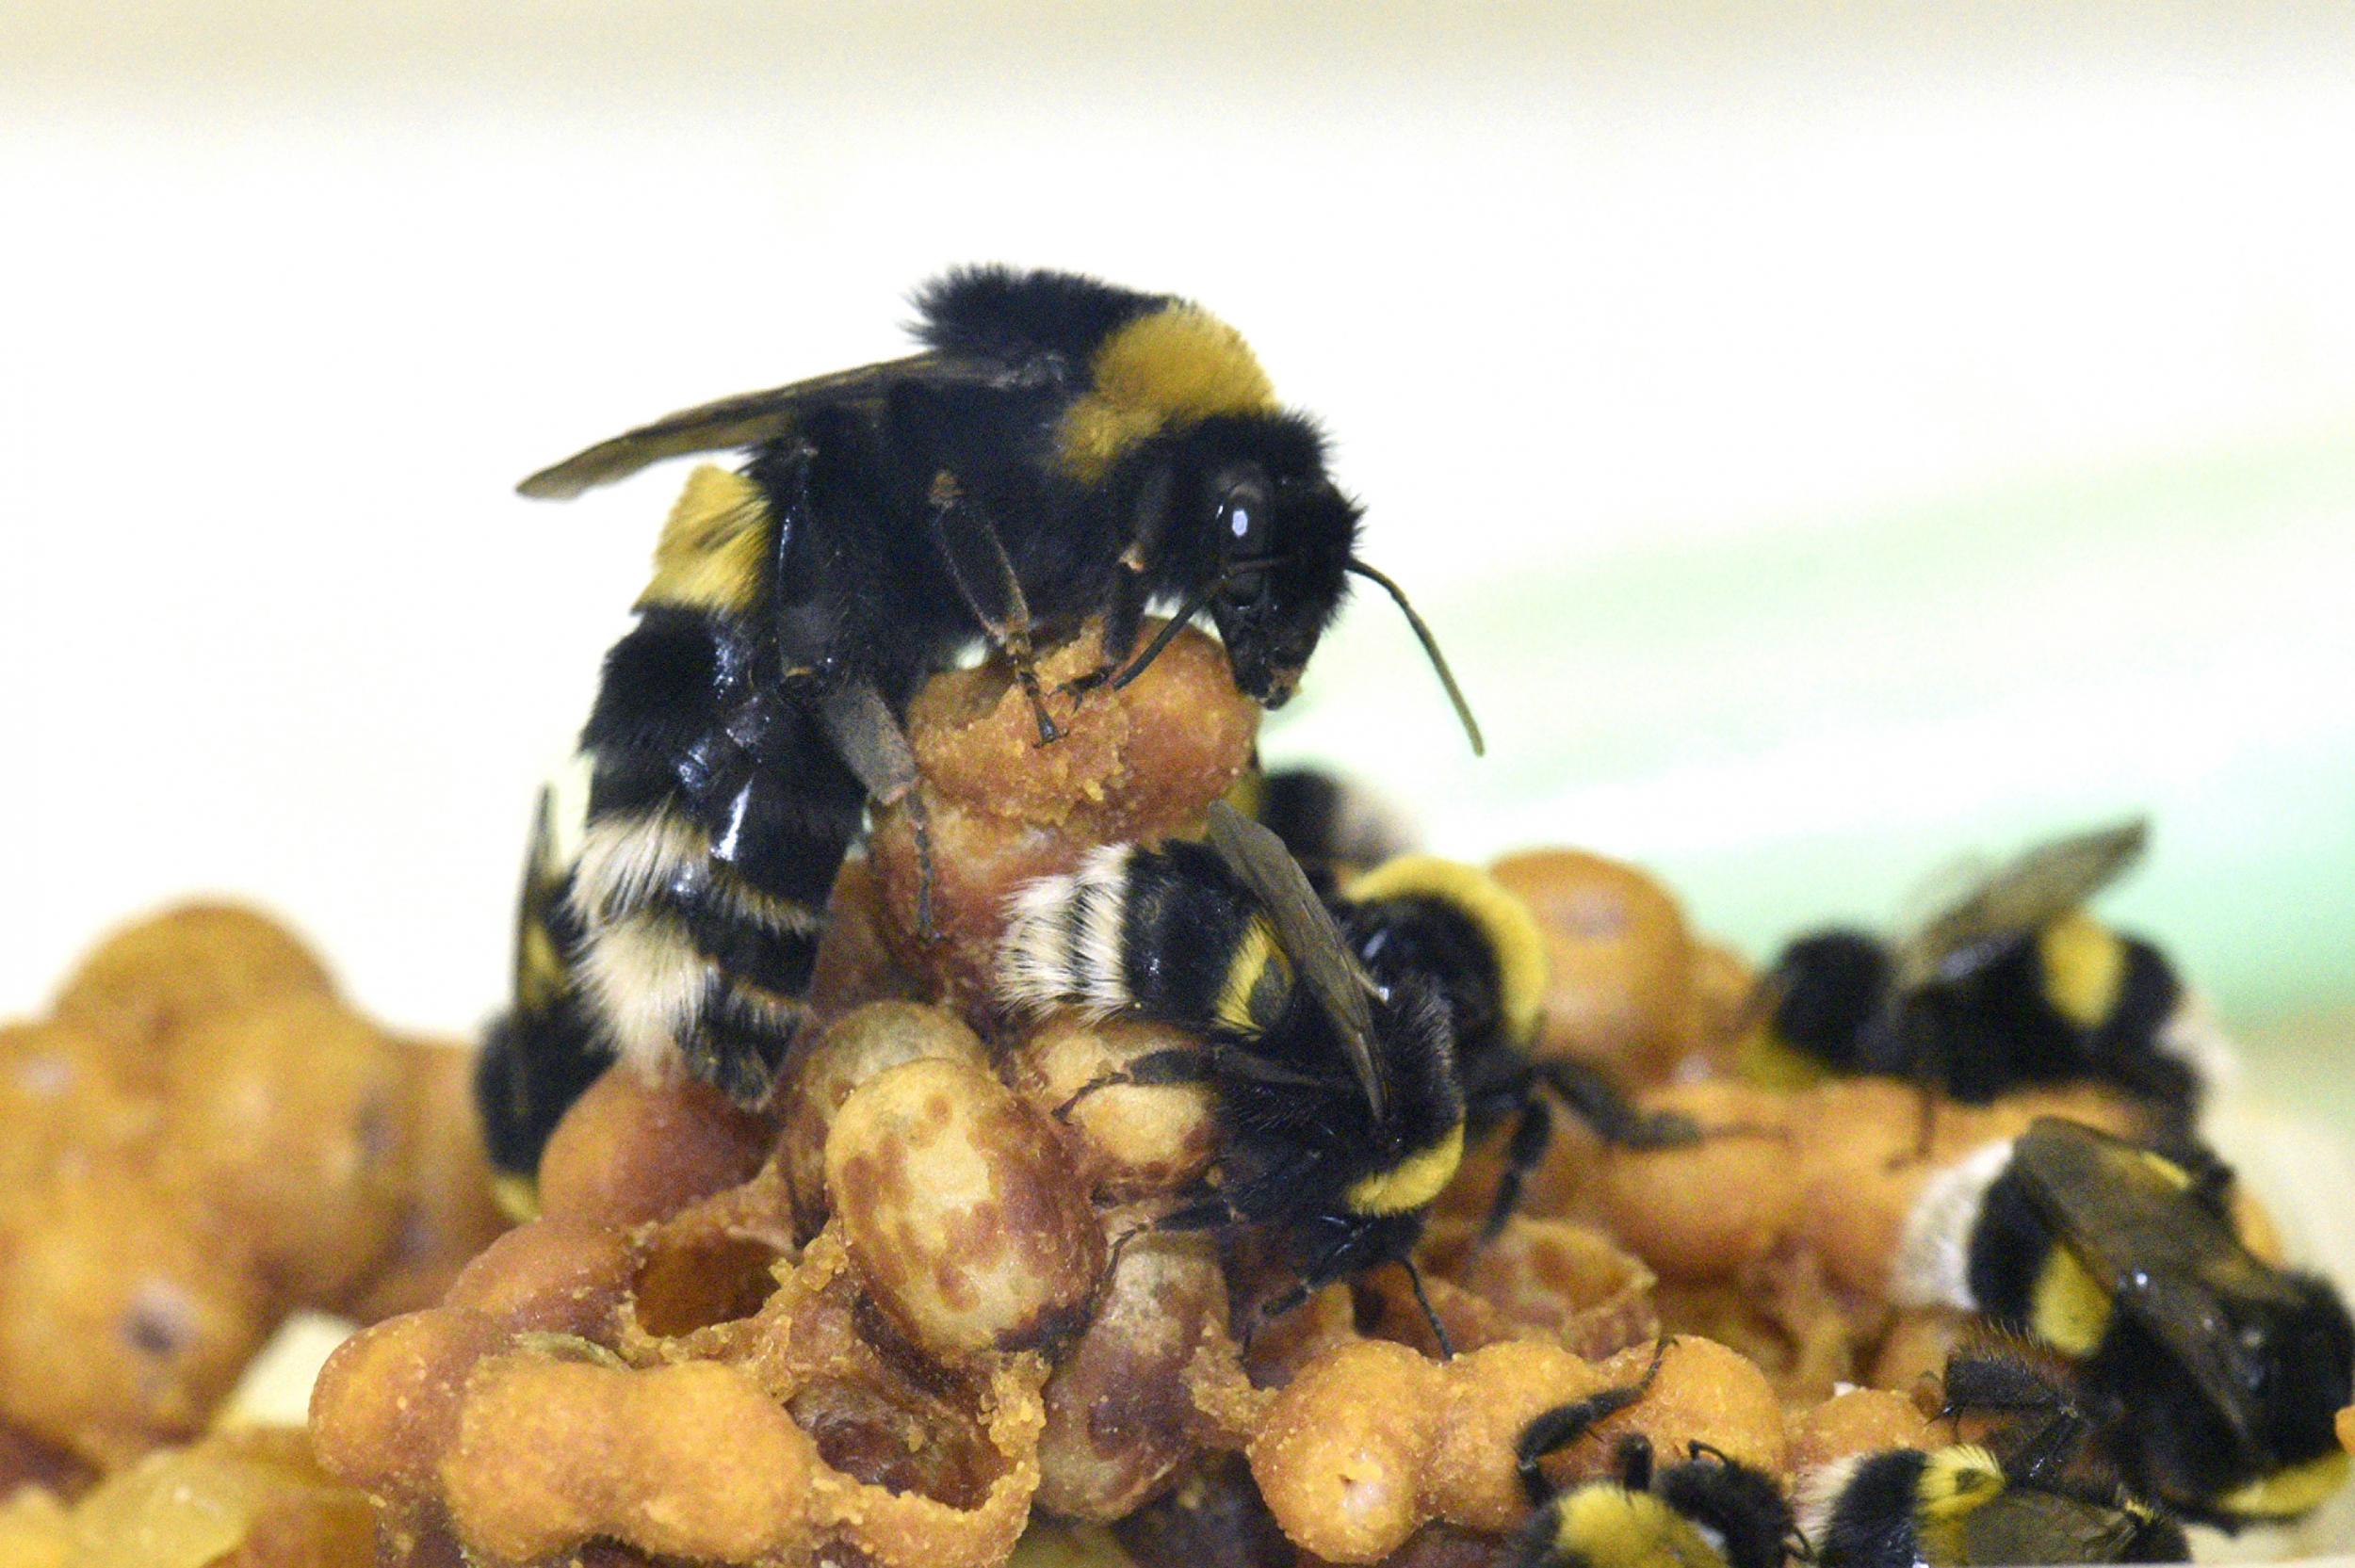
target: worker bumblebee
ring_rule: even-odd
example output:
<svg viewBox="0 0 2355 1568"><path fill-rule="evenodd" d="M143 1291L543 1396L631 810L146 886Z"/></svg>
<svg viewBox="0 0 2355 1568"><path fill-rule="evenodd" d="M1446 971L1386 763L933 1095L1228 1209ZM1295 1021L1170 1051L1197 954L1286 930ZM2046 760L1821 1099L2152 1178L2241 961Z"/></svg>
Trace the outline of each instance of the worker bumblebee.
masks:
<svg viewBox="0 0 2355 1568"><path fill-rule="evenodd" d="M1589 1436L1600 1423L1642 1400L1673 1340L1662 1339L1641 1379L1546 1412L1526 1426L1516 1444L1517 1472L1534 1512L1503 1548L1504 1568L1780 1568L1787 1555L1803 1545L1790 1508L1774 1478L1700 1444L1690 1444L1685 1457L1660 1465L1649 1438L1640 1432L1626 1433L1614 1445L1611 1477L1556 1489L1543 1473L1543 1459Z"/></svg>
<svg viewBox="0 0 2355 1568"><path fill-rule="evenodd" d="M2230 1171L2210 1156L2171 1156L2049 1116L2016 1140L1990 1143L1931 1177L1910 1209L1890 1280L1892 1303L1961 1307L2066 1357L2079 1369L2085 1406L2110 1462L2135 1492L2184 1517L2226 1528L2298 1518L2343 1486L2351 1462L2337 1439L2333 1419L2355 1389L2355 1328L2335 1290L2320 1277L2266 1265L2244 1246L2229 1217Z"/></svg>
<svg viewBox="0 0 2355 1568"><path fill-rule="evenodd" d="M634 628L610 650L580 748L590 777L584 833L558 880L577 931L563 951L577 1011L540 1015L524 994L495 1038L578 1061L615 1056L654 1075L683 1068L748 1105L765 1098L805 1005L828 892L869 803L909 802L922 872L918 919L929 922L930 842L901 715L916 685L980 639L1011 661L1046 744L1061 735L1055 708L1133 679L1197 615L1219 630L1238 688L1271 707L1289 698L1355 575L1389 591L1426 646L1478 749L1478 733L1428 633L1392 583L1357 556L1359 508L1334 484L1314 423L1277 403L1258 361L1234 331L1191 302L1055 272L983 267L953 271L918 293L920 352L892 361L696 407L600 444L524 481L526 495L565 498L672 457L748 448L742 469L697 468L663 530ZM1094 619L1103 625L1103 667L1061 693L1041 690L1036 655ZM1146 609L1159 603L1173 611L1158 636L1138 648ZM569 1068L510 1073L553 1085ZM520 1137L503 1157L537 1159Z"/></svg>
<svg viewBox="0 0 2355 1568"><path fill-rule="evenodd" d="M2074 1081L2108 1083L2153 1107L2163 1124L2189 1128L2204 1084L2219 1069L2217 1039L2164 953L2147 941L2116 931L2087 912L2087 902L2137 861L2147 842L2146 825L2137 821L2044 844L1979 881L1909 934L1892 943L1850 928L1818 931L1789 944L1770 971L1762 994L1765 1020L1746 1043L1741 1066L1753 1079L1795 1087L1828 1075L1880 1074L1902 1076L1963 1103L1981 1104L2021 1088Z"/></svg>
<svg viewBox="0 0 2355 1568"><path fill-rule="evenodd" d="M1209 843L1177 840L1156 849L1118 844L1095 850L1076 872L1035 881L1017 894L999 952L999 997L1021 1011L1066 1005L1098 1016L1136 1014L1181 1028L1200 1043L1151 1053L1080 1092L1124 1083L1208 1082L1214 1091L1223 1143L1218 1184L1159 1222L1166 1230L1253 1225L1279 1237L1298 1284L1262 1310L1272 1317L1325 1285L1388 1263L1405 1266L1421 1292L1411 1256L1430 1205L1457 1170L1466 1133L1449 1013L1433 988L1416 977L1378 985L1350 950L1307 878L1272 832L1220 803L1210 807Z"/></svg>

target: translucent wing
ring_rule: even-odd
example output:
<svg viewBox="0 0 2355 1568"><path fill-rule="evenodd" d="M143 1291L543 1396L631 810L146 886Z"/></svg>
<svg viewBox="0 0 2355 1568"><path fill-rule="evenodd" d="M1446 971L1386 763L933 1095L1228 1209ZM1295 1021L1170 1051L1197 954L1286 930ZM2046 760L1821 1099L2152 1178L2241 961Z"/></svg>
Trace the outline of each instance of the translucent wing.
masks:
<svg viewBox="0 0 2355 1568"><path fill-rule="evenodd" d="M930 352L825 375L776 388L734 396L681 411L595 445L521 481L518 493L533 498L569 499L591 489L626 477L654 463L680 456L755 445L791 432L812 404L879 402L890 388L903 384L1010 387L1041 383L1056 375L1056 366L1045 362L1018 365Z"/></svg>
<svg viewBox="0 0 2355 1568"><path fill-rule="evenodd" d="M2060 1119L2040 1118L2015 1143L2013 1162L2034 1204L2113 1295L2117 1310L2131 1314L2156 1338L2242 1442L2250 1442L2249 1379L2233 1359L2236 1336L2221 1298L2269 1299L2295 1305L2296 1294L2281 1278L2248 1253L2216 1207L2199 1198L2181 1173L2134 1144Z"/></svg>
<svg viewBox="0 0 2355 1568"><path fill-rule="evenodd" d="M1386 1113L1386 1091L1374 1053L1374 1028L1370 1002L1373 985L1345 945L1332 915L1315 893L1302 869L1274 832L1218 801L1209 811L1209 841L1230 870L1262 906L1275 929L1277 944L1333 1024L1375 1117Z"/></svg>
<svg viewBox="0 0 2355 1568"><path fill-rule="evenodd" d="M2142 853L2149 837L2148 818L2137 817L2116 825L2052 841L2031 849L1980 881L1925 922L1896 947L1899 993L1938 980L1958 978L1999 956L2010 944L2078 907L2127 870Z"/></svg>

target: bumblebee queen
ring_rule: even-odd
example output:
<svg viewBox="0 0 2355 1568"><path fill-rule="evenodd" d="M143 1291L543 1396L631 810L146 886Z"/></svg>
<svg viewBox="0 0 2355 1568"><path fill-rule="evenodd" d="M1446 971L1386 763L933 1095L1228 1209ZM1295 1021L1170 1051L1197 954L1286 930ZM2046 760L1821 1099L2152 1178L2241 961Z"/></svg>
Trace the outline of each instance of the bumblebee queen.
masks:
<svg viewBox="0 0 2355 1568"><path fill-rule="evenodd" d="M610 652L580 749L590 785L577 843L544 816L524 897L516 1005L489 1038L479 1082L500 1162L527 1173L555 1120L609 1051L650 1073L682 1067L747 1105L761 1100L803 1020L826 897L869 801L917 805L915 764L899 719L916 685L978 639L1009 659L1046 744L1061 735L1053 708L1133 678L1198 614L1219 630L1238 688L1271 707L1288 699L1356 574L1405 599L1356 554L1360 509L1327 477L1322 435L1307 417L1277 405L1266 376L1238 333L1194 304L1064 274L983 268L953 272L919 292L918 354L704 405L605 442L523 482L526 495L566 498L673 456L749 447L743 469L697 468L663 531L635 626ZM1042 689L1034 653L1094 617L1104 623L1104 665L1060 692ZM1146 607L1173 609L1162 634L1137 648Z"/></svg>

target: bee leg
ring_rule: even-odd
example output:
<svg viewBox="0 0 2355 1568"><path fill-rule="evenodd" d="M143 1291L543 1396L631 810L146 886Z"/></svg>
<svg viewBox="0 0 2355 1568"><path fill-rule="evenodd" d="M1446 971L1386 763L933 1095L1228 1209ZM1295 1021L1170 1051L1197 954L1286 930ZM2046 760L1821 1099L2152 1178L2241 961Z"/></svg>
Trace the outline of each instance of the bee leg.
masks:
<svg viewBox="0 0 2355 1568"><path fill-rule="evenodd" d="M1648 1435L1639 1431L1623 1435L1615 1447L1614 1460L1621 1486L1631 1493L1650 1491L1654 1466L1654 1449Z"/></svg>
<svg viewBox="0 0 2355 1568"><path fill-rule="evenodd" d="M1552 1131L1552 1115L1542 1099L1533 1092L1523 1105L1507 1150L1505 1169L1473 1247L1476 1252L1498 1237L1519 1206L1526 1176L1540 1164L1550 1144Z"/></svg>
<svg viewBox="0 0 2355 1568"><path fill-rule="evenodd" d="M1455 1353L1452 1339L1435 1310L1427 1294L1421 1271L1409 1255L1397 1260L1405 1272L1418 1305L1433 1334L1442 1361L1453 1361Z"/></svg>
<svg viewBox="0 0 2355 1568"><path fill-rule="evenodd" d="M934 544L958 592L994 649L1007 655L1032 712L1042 747L1060 739L1063 733L1048 712L1035 666L1031 617L1017 574L995 527L981 508L967 499L950 474L944 470L935 476L930 493L930 524ZM1001 613L993 616L959 558L951 532L953 525L973 531L989 553L988 571L997 580Z"/></svg>
<svg viewBox="0 0 2355 1568"><path fill-rule="evenodd" d="M826 693L820 703L821 720L840 757L878 807L905 804L914 840L918 870L917 914L919 935L928 943L941 936L933 921L934 866L929 812L921 793L915 756L906 734L871 681L853 678Z"/></svg>
<svg viewBox="0 0 2355 1568"><path fill-rule="evenodd" d="M2091 1434L2094 1424L2054 1376L2029 1362L2001 1353L1959 1353L1950 1360L1944 1377L1945 1399L1941 1414L1950 1420L1968 1412L2001 1412L2012 1417L2036 1417L2025 1437L2008 1445L2002 1460L2007 1476L2029 1484L2044 1485L2058 1478ZM2016 1430L2018 1419L2006 1424Z"/></svg>
<svg viewBox="0 0 2355 1568"><path fill-rule="evenodd" d="M1080 1101L1103 1089L1123 1086L1158 1086L1206 1081L1211 1076L1210 1054L1194 1046L1154 1051L1135 1059L1125 1069L1104 1074L1083 1085L1051 1112L1057 1120L1064 1120Z"/></svg>
<svg viewBox="0 0 2355 1568"><path fill-rule="evenodd" d="M1674 1337L1663 1335L1644 1374L1633 1383L1609 1389L1542 1413L1524 1428L1516 1445L1517 1467L1523 1492L1534 1508L1543 1505L1552 1490L1541 1469L1542 1459L1578 1441L1603 1421L1638 1402L1648 1391ZM1645 1469L1648 1480L1648 1453Z"/></svg>
<svg viewBox="0 0 2355 1568"><path fill-rule="evenodd" d="M1599 1137L1615 1145L1644 1152L1692 1146L1703 1139L1705 1131L1690 1118L1677 1112L1642 1112L1595 1067L1580 1061L1554 1058L1537 1068L1543 1078Z"/></svg>

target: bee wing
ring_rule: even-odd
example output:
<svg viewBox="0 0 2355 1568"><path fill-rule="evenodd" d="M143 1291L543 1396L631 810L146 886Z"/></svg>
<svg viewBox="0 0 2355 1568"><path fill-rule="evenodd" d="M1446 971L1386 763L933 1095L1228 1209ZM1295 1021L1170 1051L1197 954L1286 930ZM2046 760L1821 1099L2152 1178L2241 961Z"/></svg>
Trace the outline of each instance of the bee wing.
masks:
<svg viewBox="0 0 2355 1568"><path fill-rule="evenodd" d="M1210 805L1208 840L1229 869L1262 906L1274 927L1279 946L1334 1025L1371 1107L1377 1118L1386 1112L1386 1092L1373 1048L1374 1028L1370 1002L1373 984L1346 946L1335 920L1280 839L1272 831L1245 817L1222 801Z"/></svg>
<svg viewBox="0 0 2355 1568"><path fill-rule="evenodd" d="M2149 819L2138 816L2111 826L2050 841L2032 849L1983 879L1924 923L1896 947L1898 992L1909 992L1937 979L1960 978L2000 955L2009 944L2075 909L2131 867L2148 844Z"/></svg>
<svg viewBox="0 0 2355 1568"><path fill-rule="evenodd" d="M1961 1521L1962 1560L1986 1563L2043 1561L2093 1563L2113 1561L2136 1525L2132 1515L2092 1498L2038 1487L2007 1485L1990 1506L1972 1510Z"/></svg>
<svg viewBox="0 0 2355 1568"><path fill-rule="evenodd" d="M2248 1253L2222 1216L2170 1173L2170 1167L2132 1143L2057 1118L2040 1118L2015 1142L2013 1161L2039 1212L2112 1293L2117 1310L2130 1313L2157 1338L2242 1442L2250 1442L2246 1380L2233 1361L2233 1329L2218 1300L2220 1293L2296 1299L2280 1278Z"/></svg>
<svg viewBox="0 0 2355 1568"><path fill-rule="evenodd" d="M781 387L732 396L678 412L589 447L524 479L518 493L538 499L570 499L591 489L625 478L654 463L680 456L755 445L791 432L812 403L878 400L894 385L912 383L940 386L1010 386L1026 384L1052 372L1050 366L1009 364L933 351L813 378Z"/></svg>

